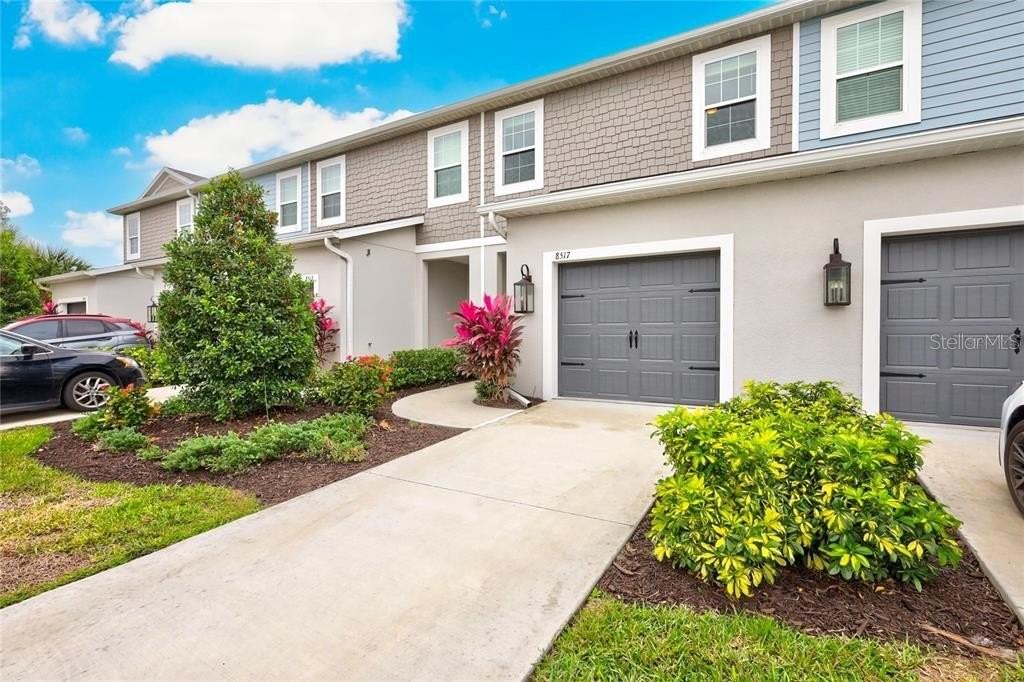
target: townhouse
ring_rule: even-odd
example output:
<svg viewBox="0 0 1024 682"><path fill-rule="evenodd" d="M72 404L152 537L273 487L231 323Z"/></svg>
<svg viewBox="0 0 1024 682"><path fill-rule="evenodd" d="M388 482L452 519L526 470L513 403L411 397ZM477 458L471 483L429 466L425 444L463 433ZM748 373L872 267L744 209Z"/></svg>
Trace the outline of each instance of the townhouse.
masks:
<svg viewBox="0 0 1024 682"><path fill-rule="evenodd" d="M437 344L451 332L447 315L462 298L509 292L528 269L534 290L534 310L525 313L519 391L540 396L698 404L728 399L749 379L836 379L866 403L908 419L978 425L995 424L1002 399L1024 378L1020 341L1024 302L1024 7L1017 1L793 0L691 32L240 169L265 189L266 201L279 215L279 238L294 249L297 270L309 279L311 290L335 305L343 328L341 356ZM188 226L206 178L164 168L139 198L109 210L125 219L124 265L43 279L64 308L142 317L161 290L162 245Z"/></svg>

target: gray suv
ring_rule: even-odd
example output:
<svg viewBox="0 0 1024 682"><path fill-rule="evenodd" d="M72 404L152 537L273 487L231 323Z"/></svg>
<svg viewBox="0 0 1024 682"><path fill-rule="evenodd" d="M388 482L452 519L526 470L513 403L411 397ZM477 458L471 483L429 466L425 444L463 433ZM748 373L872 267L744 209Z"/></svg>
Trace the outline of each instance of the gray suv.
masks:
<svg viewBox="0 0 1024 682"><path fill-rule="evenodd" d="M104 315L73 314L43 315L23 319L9 324L3 329L37 340L65 348L87 350L100 349L118 351L131 346L148 346L149 342L144 329L134 324L131 320Z"/></svg>

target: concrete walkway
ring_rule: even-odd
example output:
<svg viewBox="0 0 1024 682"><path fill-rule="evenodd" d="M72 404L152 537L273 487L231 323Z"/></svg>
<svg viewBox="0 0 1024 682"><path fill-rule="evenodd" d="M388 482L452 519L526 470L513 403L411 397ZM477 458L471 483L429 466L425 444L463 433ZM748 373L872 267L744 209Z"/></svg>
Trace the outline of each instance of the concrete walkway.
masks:
<svg viewBox="0 0 1024 682"><path fill-rule="evenodd" d="M667 471L647 424L660 408L556 400L466 433L97 575L0 611L0 679L60 678L67 679L522 679L576 610L645 512L656 480Z"/></svg>
<svg viewBox="0 0 1024 682"><path fill-rule="evenodd" d="M916 424L908 424L913 431L933 442L924 450L924 463L920 478L931 494L946 505L963 523L960 532L977 557L984 571L1024 624L1024 521L1011 500L998 457L998 433L996 429Z"/></svg>
<svg viewBox="0 0 1024 682"><path fill-rule="evenodd" d="M83 417L89 413L78 412L63 408L35 412L17 413L0 417L0 430L10 429L68 421ZM178 394L179 390L178 386L166 386L149 389L147 393L151 400L158 403Z"/></svg>
<svg viewBox="0 0 1024 682"><path fill-rule="evenodd" d="M474 382L468 382L411 395L396 401L392 406L392 410L396 416L413 421L457 428L475 428L515 414L520 410L485 407L473 403L475 396Z"/></svg>

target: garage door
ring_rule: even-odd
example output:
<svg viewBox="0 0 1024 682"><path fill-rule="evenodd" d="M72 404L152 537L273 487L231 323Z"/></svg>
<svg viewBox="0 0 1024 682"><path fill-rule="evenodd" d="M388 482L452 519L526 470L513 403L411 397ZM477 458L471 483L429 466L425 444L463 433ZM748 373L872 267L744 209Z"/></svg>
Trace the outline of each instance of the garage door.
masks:
<svg viewBox="0 0 1024 682"><path fill-rule="evenodd" d="M686 404L711 404L718 400L719 366L719 260L717 252L559 265L559 392L562 396Z"/></svg>
<svg viewBox="0 0 1024 682"><path fill-rule="evenodd" d="M913 237L889 238L882 243L881 408L902 419L987 426L997 425L1003 400L1024 377L1024 360L1020 346L1021 326L1024 322L1024 227Z"/></svg>

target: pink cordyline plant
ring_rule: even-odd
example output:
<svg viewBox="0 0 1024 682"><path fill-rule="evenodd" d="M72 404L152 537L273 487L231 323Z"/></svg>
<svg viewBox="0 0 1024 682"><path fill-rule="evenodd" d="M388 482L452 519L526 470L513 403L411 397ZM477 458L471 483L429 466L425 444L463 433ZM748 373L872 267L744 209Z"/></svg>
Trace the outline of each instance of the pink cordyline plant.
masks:
<svg viewBox="0 0 1024 682"><path fill-rule="evenodd" d="M335 319L329 316L330 311L335 307L328 304L324 298L316 298L310 303L310 308L314 315L316 327L315 349L318 362L322 365L328 354L338 349L334 339L340 331L340 326Z"/></svg>
<svg viewBox="0 0 1024 682"><path fill-rule="evenodd" d="M51 300L46 300L42 305L42 315L53 315L58 314L59 310L58 308L58 304Z"/></svg>
<svg viewBox="0 0 1024 682"><path fill-rule="evenodd" d="M499 398L506 401L510 384L520 361L521 328L519 324L520 317L512 313L511 298L506 295L491 296L484 294L483 305L479 306L468 300L460 302L458 311L451 313L450 317L454 322L455 337L444 342L444 346L460 348L465 354L460 370L496 387Z"/></svg>

